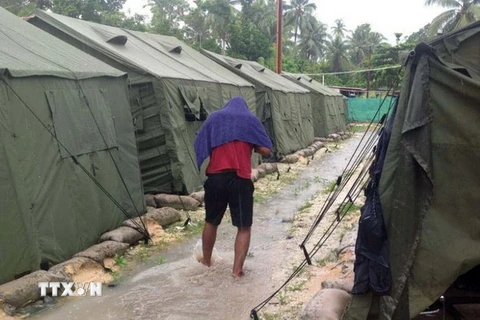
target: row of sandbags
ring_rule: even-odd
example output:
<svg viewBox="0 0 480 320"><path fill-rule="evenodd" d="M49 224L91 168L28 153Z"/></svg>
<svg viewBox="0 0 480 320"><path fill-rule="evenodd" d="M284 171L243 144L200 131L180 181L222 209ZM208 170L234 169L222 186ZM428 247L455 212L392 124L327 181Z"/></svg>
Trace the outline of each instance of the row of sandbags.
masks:
<svg viewBox="0 0 480 320"><path fill-rule="evenodd" d="M300 320L315 320L319 319L332 320L342 320L345 313L351 300L351 294L354 284L353 277L355 257L355 246L358 230L358 226L351 231L345 234L342 238L338 247L335 251L337 257L347 257L338 265L342 270L342 275L337 279L330 279L322 282L322 289L306 304L301 313Z"/></svg>
<svg viewBox="0 0 480 320"><path fill-rule="evenodd" d="M352 133L347 131L345 132L340 132L328 135L327 137L323 138L314 138L318 141L325 142L336 142L342 140L344 140L352 136Z"/></svg>
<svg viewBox="0 0 480 320"><path fill-rule="evenodd" d="M302 156L304 158L313 156L316 152L323 148L325 148L325 144L320 140L323 138L315 138L314 143L307 147L308 148L301 149L292 154L288 155L287 155L280 160L281 163L293 164L299 161Z"/></svg>
<svg viewBox="0 0 480 320"><path fill-rule="evenodd" d="M145 226L151 236L155 229L160 229L168 225L181 220L181 213L175 209L166 207L162 208L155 208L149 207L146 214L140 218L136 218L127 220L118 228L103 234L98 243L83 251L76 254L70 259L52 267L47 271L42 270L36 271L16 280L0 285L0 309L3 309L8 315L13 316L17 308L27 305L41 299L40 292L38 285L39 282L71 282L75 280L75 275L82 270L93 270L100 273L104 273L108 271L105 266L104 259L115 257L115 255L122 255L127 251L130 246L137 244L141 240L145 239L145 235L139 230L138 226Z"/></svg>

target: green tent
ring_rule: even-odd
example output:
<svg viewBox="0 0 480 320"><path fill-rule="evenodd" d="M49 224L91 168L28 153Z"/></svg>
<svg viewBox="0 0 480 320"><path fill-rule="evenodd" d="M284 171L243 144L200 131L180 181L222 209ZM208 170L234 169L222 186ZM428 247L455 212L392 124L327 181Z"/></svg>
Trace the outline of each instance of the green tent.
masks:
<svg viewBox="0 0 480 320"><path fill-rule="evenodd" d="M232 58L203 50L202 53L213 60L235 72L251 82L255 84L257 107L257 114L262 121L267 131L274 143L274 148L276 152L285 155L306 147L312 143L314 138L313 120L311 104L312 99L310 91L288 80L259 64L259 63Z"/></svg>
<svg viewBox="0 0 480 320"><path fill-rule="evenodd" d="M146 193L166 192L171 193L185 193L193 191L201 185L203 176L197 171L193 142L196 134L208 114L223 107L232 96L243 96L254 112L255 104L255 92L252 84L219 65L175 38L132 31L98 24L37 10L34 16L30 17L29 22L120 70L128 72L130 83L130 98L133 117L135 122L143 184Z"/></svg>
<svg viewBox="0 0 480 320"><path fill-rule="evenodd" d="M480 21L463 29L443 36L426 45L419 44L408 62L399 102L380 180L380 194L388 238L389 260L392 277L392 287L390 295L379 300L368 296L355 296L345 319L410 319L426 309L450 288L460 276L480 265L480 180L480 168L478 164L480 157L480 49ZM444 303L450 303L448 294Z"/></svg>
<svg viewBox="0 0 480 320"><path fill-rule="evenodd" d="M285 73L281 74L286 78L296 83L310 91L312 94L312 108L314 131L314 135L317 137L325 137L333 133L343 132L347 130L348 116L348 111L346 108L346 99L342 94L331 89L321 84L308 76L300 74Z"/></svg>
<svg viewBox="0 0 480 320"><path fill-rule="evenodd" d="M15 276L40 269L41 264L58 263L67 260L74 254L96 243L103 232L118 227L126 218L120 210L81 168L76 161L132 216L145 211L134 133L129 107L127 92L127 79L125 74L101 62L31 25L0 7L0 251L0 284L12 280Z"/></svg>

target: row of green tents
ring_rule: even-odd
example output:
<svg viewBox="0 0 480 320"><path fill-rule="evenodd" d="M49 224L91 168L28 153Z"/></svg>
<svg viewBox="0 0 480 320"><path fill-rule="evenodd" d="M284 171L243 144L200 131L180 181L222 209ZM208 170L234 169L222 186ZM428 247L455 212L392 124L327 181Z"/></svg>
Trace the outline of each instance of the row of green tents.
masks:
<svg viewBox="0 0 480 320"><path fill-rule="evenodd" d="M67 259L96 242L101 233L115 228L128 217L141 215L145 212L144 193L189 193L200 187L204 176L196 170L193 141L198 130L209 113L219 109L232 97L241 95L265 125L275 146L277 156L288 154L311 144L316 137L346 130L347 114L344 97L302 75L278 75L254 62L234 60L207 52L198 52L175 38L131 31L83 21L38 10L25 21L0 8L0 231L0 284L24 274Z"/></svg>
<svg viewBox="0 0 480 320"><path fill-rule="evenodd" d="M385 231L387 238L387 263L377 260L391 275L391 287L386 295L374 294L374 285L369 293L354 295L344 319L349 320L361 320L370 319L391 320L439 318L454 319L479 319L480 259L480 136L480 21L464 28L439 37L427 44L419 44L408 59L398 104L390 119L388 136L381 135L381 140L385 139L385 154L377 158L374 164L382 163L382 168L372 170L372 174L380 177L378 185L374 186L378 191L378 196L370 207L375 206L375 215L380 215L385 224ZM375 262L375 252L384 253L382 243L364 242L373 252L361 253ZM364 278L376 283L381 275L371 266ZM372 234L369 240L379 235Z"/></svg>

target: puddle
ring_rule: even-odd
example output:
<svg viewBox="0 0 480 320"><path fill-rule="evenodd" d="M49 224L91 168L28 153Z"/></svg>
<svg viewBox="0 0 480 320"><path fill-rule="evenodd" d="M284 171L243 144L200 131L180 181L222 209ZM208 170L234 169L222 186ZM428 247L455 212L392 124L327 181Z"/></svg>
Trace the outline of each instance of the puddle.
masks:
<svg viewBox="0 0 480 320"><path fill-rule="evenodd" d="M287 261L290 254L281 243L288 236L287 229L290 224L282 221L290 221L301 206L322 190L343 171L361 138L356 136L343 142L340 148L324 155L318 160L312 161L294 182L269 199L255 205L250 252L245 263L245 277L236 280L231 275L233 259L233 246L236 229L224 221L219 228L217 242L215 246L218 258L212 268L207 268L197 262L194 249L198 238L174 246L161 254L167 258L168 263L151 267L145 270L138 270L136 274L113 288L104 287L103 297L92 297L63 299L34 313L29 319L113 319L117 320L130 319L156 319L175 320L198 319L249 319L251 309L269 296L285 281L285 277L273 276L277 267Z"/></svg>

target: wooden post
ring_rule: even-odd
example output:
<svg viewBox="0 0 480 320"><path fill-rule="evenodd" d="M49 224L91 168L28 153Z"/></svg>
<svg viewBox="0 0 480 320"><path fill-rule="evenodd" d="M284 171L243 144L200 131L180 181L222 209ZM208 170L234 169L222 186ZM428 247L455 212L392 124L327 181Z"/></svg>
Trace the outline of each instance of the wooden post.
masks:
<svg viewBox="0 0 480 320"><path fill-rule="evenodd" d="M369 98L370 84L370 78L371 60L371 48L369 45L368 52L368 63L367 80L367 98Z"/></svg>
<svg viewBox="0 0 480 320"><path fill-rule="evenodd" d="M282 33L283 11L283 0L277 0L277 37L276 35L277 42L276 67L276 72L281 75L282 69Z"/></svg>

